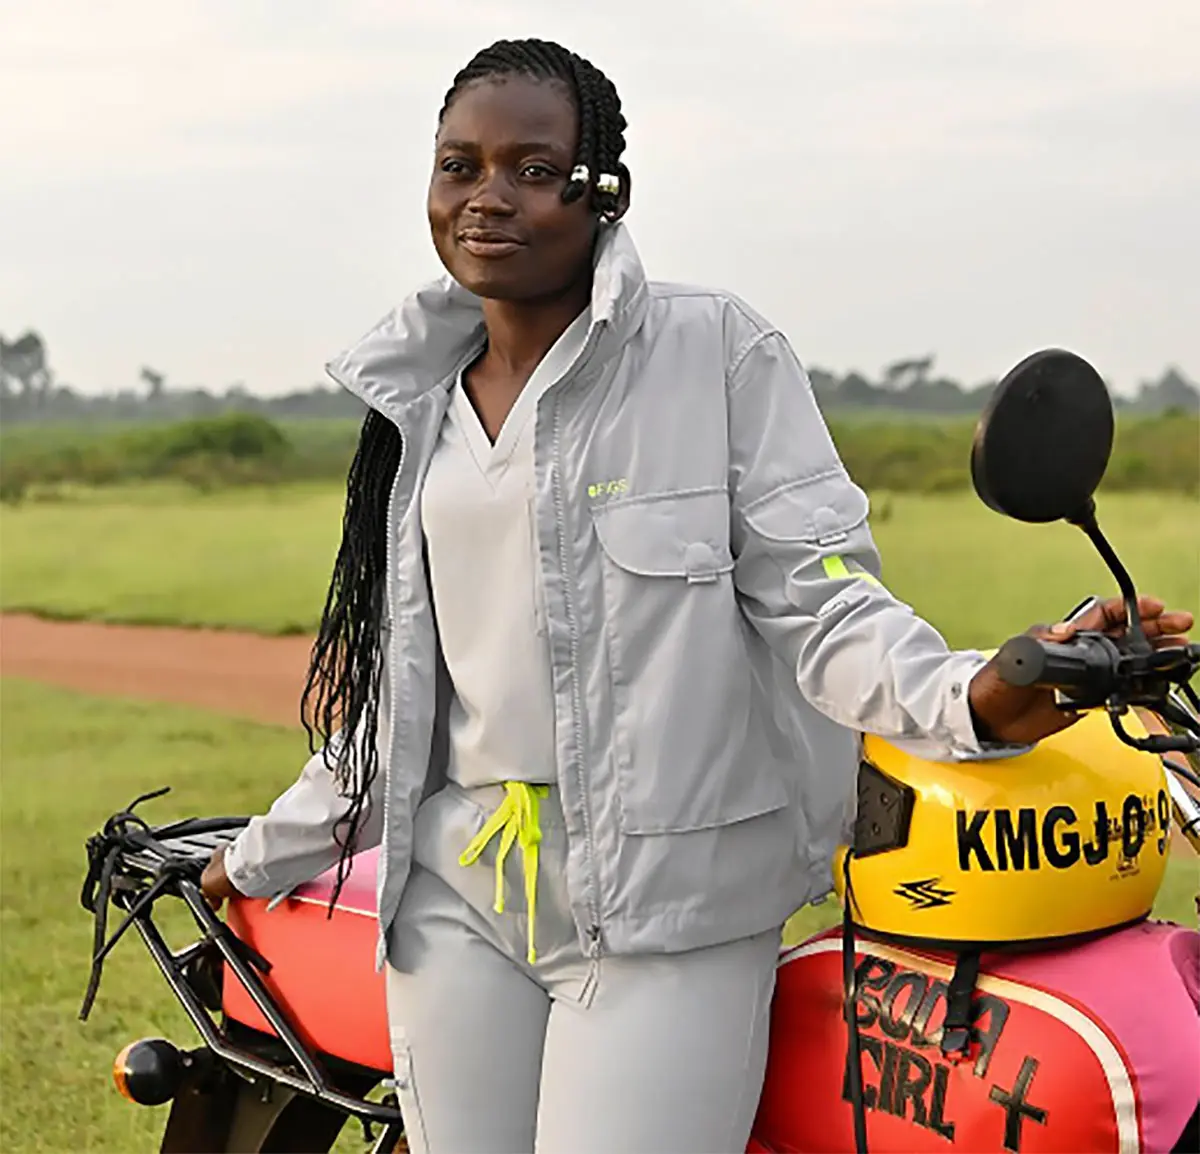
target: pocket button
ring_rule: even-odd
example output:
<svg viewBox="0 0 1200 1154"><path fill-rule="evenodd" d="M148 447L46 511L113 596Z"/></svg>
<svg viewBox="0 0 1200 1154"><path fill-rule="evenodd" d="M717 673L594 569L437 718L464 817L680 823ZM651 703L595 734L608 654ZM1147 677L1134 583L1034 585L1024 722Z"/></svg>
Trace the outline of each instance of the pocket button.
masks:
<svg viewBox="0 0 1200 1154"><path fill-rule="evenodd" d="M705 542L692 542L686 546L684 554L684 568L689 583L717 581L718 573L717 556L712 546Z"/></svg>

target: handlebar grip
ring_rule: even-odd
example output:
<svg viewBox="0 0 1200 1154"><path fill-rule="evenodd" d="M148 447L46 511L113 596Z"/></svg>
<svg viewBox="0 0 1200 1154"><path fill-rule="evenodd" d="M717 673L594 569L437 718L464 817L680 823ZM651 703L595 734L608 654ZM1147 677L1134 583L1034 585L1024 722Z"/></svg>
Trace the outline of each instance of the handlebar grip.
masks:
<svg viewBox="0 0 1200 1154"><path fill-rule="evenodd" d="M1030 636L1017 636L1004 643L996 655L995 660L997 671L1002 680L1011 686L1024 687L1035 685L1040 681L1045 663L1041 645L1038 640Z"/></svg>
<svg viewBox="0 0 1200 1154"><path fill-rule="evenodd" d="M1107 693L1114 680L1117 654L1115 646L1107 646L1090 637L1080 637L1069 643L1050 642L1026 634L1011 639L1002 646L996 657L996 667L1001 678L1010 685L1022 687L1039 686L1102 696Z"/></svg>

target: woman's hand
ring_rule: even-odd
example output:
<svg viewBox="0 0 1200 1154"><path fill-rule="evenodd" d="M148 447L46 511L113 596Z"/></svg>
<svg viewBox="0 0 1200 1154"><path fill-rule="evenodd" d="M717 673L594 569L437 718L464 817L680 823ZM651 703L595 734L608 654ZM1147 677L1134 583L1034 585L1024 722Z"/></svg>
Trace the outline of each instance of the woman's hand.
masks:
<svg viewBox="0 0 1200 1154"><path fill-rule="evenodd" d="M1080 714L1057 709L1054 691L1033 687L1010 686L1000 678L994 658L972 678L968 693L970 706L982 740L1018 744L1031 744L1068 727L1079 719ZM1031 635L1055 642L1066 642L1078 631L1101 631L1113 638L1123 637L1126 631L1126 614L1123 599L1114 598L1096 605L1072 623L1030 629ZM1166 611L1164 603L1152 597L1141 597L1137 604L1146 636L1156 648L1183 643L1193 624L1193 614L1183 611Z"/></svg>
<svg viewBox="0 0 1200 1154"><path fill-rule="evenodd" d="M224 859L227 846L220 846L215 850L203 871L200 882L201 889L204 897L212 909L219 911L225 900L238 896L239 891L235 888L229 879L225 868Z"/></svg>

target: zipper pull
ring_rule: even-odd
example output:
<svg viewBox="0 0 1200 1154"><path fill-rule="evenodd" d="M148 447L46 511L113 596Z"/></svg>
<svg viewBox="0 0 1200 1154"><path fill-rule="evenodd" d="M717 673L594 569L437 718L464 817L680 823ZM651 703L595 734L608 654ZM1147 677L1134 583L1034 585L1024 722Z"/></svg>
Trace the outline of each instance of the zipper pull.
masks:
<svg viewBox="0 0 1200 1154"><path fill-rule="evenodd" d="M601 931L600 926L594 925L588 928L586 935L588 941L587 954L590 960L585 980L579 996L579 1004L585 1009L590 1009L597 990L600 976L600 958L602 950Z"/></svg>

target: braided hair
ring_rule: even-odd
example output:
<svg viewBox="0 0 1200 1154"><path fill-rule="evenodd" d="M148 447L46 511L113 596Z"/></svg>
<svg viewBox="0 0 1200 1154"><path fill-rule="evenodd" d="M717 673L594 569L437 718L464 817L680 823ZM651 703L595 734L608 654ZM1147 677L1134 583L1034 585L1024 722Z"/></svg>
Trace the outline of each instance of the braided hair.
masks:
<svg viewBox="0 0 1200 1154"><path fill-rule="evenodd" d="M301 714L312 753L319 748L347 806L334 831L340 854L329 909L330 916L347 876L379 766L377 738L383 664L388 506L402 451L400 432L390 419L371 409L363 421L356 453L348 471L342 535L303 692ZM626 123L615 86L597 67L554 42L531 40L500 41L479 52L456 76L439 114L439 124L458 95L474 81L518 75L564 84L579 116L579 137L574 170L562 193L565 204L579 200L590 187L592 208L604 215L617 213L623 184L628 189L628 173L621 161Z"/></svg>

